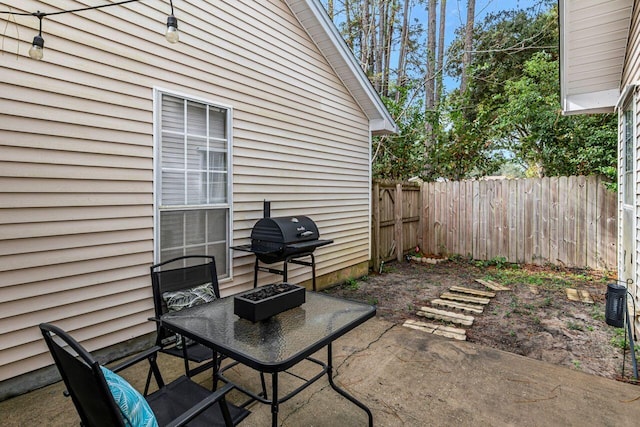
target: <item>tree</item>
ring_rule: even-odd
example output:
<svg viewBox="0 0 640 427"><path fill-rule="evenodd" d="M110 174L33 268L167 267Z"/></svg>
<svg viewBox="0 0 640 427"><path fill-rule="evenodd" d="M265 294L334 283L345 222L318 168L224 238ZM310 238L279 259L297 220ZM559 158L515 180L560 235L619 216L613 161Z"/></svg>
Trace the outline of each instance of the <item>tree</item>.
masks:
<svg viewBox="0 0 640 427"><path fill-rule="evenodd" d="M616 163L617 131L617 121L614 114L605 114L590 116L562 116L557 96L559 89L558 63L548 52L538 52L524 64L522 76L518 80L507 81L494 127L495 135L501 141L505 148L513 152L526 165L529 175L544 176L573 175L587 175L607 172L607 167Z"/></svg>
<svg viewBox="0 0 640 427"><path fill-rule="evenodd" d="M446 1L440 0L440 27L436 33L438 0L343 0L341 11L332 1L331 11L348 44L399 126L400 134L373 138L373 175L382 178L405 179L418 175L426 179L460 179L498 173L511 167L513 174L524 168L531 174L546 175L603 173L608 171L615 174L615 152L616 138L615 119L612 115L565 117L561 115L558 97L557 56L558 37L557 6L555 0L541 0L531 8L490 14L480 22L475 22L475 0L468 3L466 25L456 30L456 38L445 52L443 45ZM444 72L461 81L461 88L444 95L441 78ZM417 5L427 5L428 27L411 19L411 11ZM391 58L397 54L397 69L392 69Z"/></svg>
<svg viewBox="0 0 640 427"><path fill-rule="evenodd" d="M386 106L394 118L399 128L398 134L380 136L373 139L373 154L372 165L373 173L376 178L405 180L415 176L422 176L425 163L424 136L424 111L421 101L413 102L412 95L413 89L409 85L398 89L399 101L389 98L382 98Z"/></svg>

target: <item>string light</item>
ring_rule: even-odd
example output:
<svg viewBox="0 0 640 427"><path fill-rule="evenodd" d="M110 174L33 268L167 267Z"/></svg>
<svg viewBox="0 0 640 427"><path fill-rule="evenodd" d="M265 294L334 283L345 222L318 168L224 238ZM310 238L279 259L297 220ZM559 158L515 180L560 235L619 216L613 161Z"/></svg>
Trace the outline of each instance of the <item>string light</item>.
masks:
<svg viewBox="0 0 640 427"><path fill-rule="evenodd" d="M33 16L39 19L39 32L34 38L31 46L29 50L29 56L35 60L41 60L44 55L44 40L42 36L42 21L44 17L55 15L78 12L97 9L120 5L128 3L138 2L143 0L123 0L112 3L109 3L100 5L61 11L47 13L38 11L30 13L28 12L22 12L0 11L0 14L4 14L20 16ZM174 14L173 1L169 0L171 8L171 13L167 19L167 29L165 35L166 40L171 43L175 43L179 41L178 25L178 21Z"/></svg>
<svg viewBox="0 0 640 427"><path fill-rule="evenodd" d="M38 11L36 15L39 20L39 33L34 37L32 45L29 51L29 55L32 59L36 60L40 60L43 58L44 40L42 36L42 21L43 15Z"/></svg>
<svg viewBox="0 0 640 427"><path fill-rule="evenodd" d="M178 25L178 21L174 14L172 0L170 0L171 12L167 19L167 29L165 35L166 40L171 43L177 43L179 40Z"/></svg>

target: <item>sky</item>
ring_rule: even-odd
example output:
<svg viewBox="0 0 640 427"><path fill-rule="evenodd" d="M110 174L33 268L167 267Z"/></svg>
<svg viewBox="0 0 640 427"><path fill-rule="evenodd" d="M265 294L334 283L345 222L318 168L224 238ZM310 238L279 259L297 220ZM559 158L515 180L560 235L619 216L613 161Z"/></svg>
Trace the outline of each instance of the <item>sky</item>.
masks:
<svg viewBox="0 0 640 427"><path fill-rule="evenodd" d="M540 2L542 0L476 0L475 11L475 21L480 22L490 13L496 13L504 10L525 9L530 7ZM466 24L467 0L446 0L447 15L445 25L445 48L455 39L455 30ZM414 3L420 3L411 9L411 22L418 20L426 29L427 25L427 0L415 0ZM458 81L445 75L444 80L444 85L446 90L450 90L458 86ZM338 10L341 6L341 2L333 0ZM398 52L392 52L392 63L398 60L393 58ZM322 0L322 4L326 6L327 0ZM343 17L337 16L338 21ZM438 3L438 16L440 6Z"/></svg>
<svg viewBox="0 0 640 427"><path fill-rule="evenodd" d="M528 8L539 2L539 0L476 0L475 11L475 21L479 22L483 20L487 14L498 12L503 10L524 9ZM455 39L455 30L466 24L467 0L447 0L447 15L445 25L445 46L447 46ZM426 28L427 20L426 5L415 6L412 12L412 17L419 20ZM448 90L457 86L458 82L454 79L445 76L444 81L444 86Z"/></svg>

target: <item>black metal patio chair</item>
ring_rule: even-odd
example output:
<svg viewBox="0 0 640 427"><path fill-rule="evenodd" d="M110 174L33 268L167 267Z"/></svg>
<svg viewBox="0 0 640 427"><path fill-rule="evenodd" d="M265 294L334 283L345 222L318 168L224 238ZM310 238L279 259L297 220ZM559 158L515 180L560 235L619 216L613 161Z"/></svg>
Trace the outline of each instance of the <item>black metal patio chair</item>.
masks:
<svg viewBox="0 0 640 427"><path fill-rule="evenodd" d="M161 346L161 352L184 359L185 374L190 377L213 367L214 351L198 343L192 342L162 327L159 320L161 316L171 310L178 310L192 305L209 302L214 299L220 297L215 260L214 256L194 255L174 258L151 266L150 268L153 296L157 334L156 345ZM189 362L201 364L192 369Z"/></svg>
<svg viewBox="0 0 640 427"><path fill-rule="evenodd" d="M175 311L195 305L209 302L220 296L216 265L214 256L200 255L189 255L175 258L150 266L155 314L155 319L157 327L157 337L156 344L161 348L161 352L174 356L183 358L186 375L190 377L209 369L219 368L224 357L205 346L191 341L163 328L159 320L162 315L170 311ZM262 395L266 397L266 385L264 374L260 373ZM199 363L196 367L190 368L190 362ZM217 384L214 376L214 389Z"/></svg>
<svg viewBox="0 0 640 427"><path fill-rule="evenodd" d="M40 329L66 387L66 393L71 397L81 420L81 424L86 427L101 426L121 426L138 424L151 425L154 419L161 426L181 426L187 424L191 426L233 426L243 420L250 412L245 409L229 404L225 398L227 393L235 387L229 383L213 392L194 382L185 375L168 384L164 383L156 360L159 348L156 346L114 367L106 369L71 336L55 325L42 323ZM158 387L158 390L144 397L115 373L145 360L149 363Z"/></svg>

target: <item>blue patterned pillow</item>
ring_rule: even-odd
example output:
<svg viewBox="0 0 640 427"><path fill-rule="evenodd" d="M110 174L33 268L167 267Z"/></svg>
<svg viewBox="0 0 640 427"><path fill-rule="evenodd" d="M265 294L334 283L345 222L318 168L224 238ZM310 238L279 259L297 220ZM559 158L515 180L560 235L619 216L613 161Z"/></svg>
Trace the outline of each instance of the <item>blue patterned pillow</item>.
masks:
<svg viewBox="0 0 640 427"><path fill-rule="evenodd" d="M125 380L123 378L106 368L101 366L103 374L115 401L118 405L127 427L158 427L155 416L144 397Z"/></svg>

